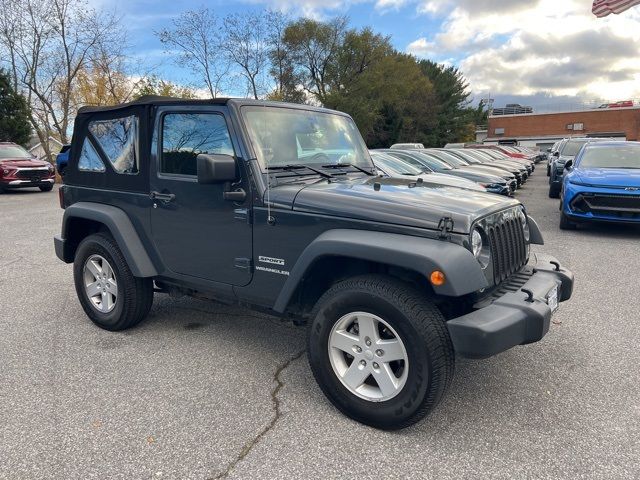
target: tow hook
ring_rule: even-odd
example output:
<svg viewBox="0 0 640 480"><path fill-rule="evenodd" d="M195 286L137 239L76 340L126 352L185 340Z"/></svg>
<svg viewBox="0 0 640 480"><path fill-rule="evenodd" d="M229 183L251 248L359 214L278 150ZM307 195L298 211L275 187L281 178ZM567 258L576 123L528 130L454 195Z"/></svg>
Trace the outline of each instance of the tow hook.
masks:
<svg viewBox="0 0 640 480"><path fill-rule="evenodd" d="M527 298L524 300L530 303L532 303L534 302L534 298L533 293L532 291L524 288L522 288L521 291L526 294L527 294Z"/></svg>

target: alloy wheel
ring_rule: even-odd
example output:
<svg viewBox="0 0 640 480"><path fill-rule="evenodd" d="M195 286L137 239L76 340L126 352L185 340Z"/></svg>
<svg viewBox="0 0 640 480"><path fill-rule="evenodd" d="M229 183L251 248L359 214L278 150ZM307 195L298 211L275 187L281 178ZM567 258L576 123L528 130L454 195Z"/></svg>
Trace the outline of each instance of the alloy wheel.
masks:
<svg viewBox="0 0 640 480"><path fill-rule="evenodd" d="M118 289L114 271L111 266L105 258L99 255L91 255L86 261L83 270L83 276L85 292L93 307L101 313L109 313L115 308L118 295Z"/></svg>
<svg viewBox="0 0 640 480"><path fill-rule="evenodd" d="M367 401L378 402L389 400L399 394L406 382L409 368L408 356L402 340L395 330L386 321L374 314L362 312L354 312L343 316L336 322L330 333L328 341L329 359L334 372L345 387L353 394Z"/></svg>

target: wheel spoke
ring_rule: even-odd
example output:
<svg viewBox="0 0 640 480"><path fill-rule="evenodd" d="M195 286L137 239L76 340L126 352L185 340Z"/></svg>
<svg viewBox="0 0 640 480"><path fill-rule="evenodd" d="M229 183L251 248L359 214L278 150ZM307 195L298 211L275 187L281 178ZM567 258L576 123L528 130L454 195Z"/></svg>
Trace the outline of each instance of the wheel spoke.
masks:
<svg viewBox="0 0 640 480"><path fill-rule="evenodd" d="M98 285L97 281L86 286L85 289L86 292L88 297L93 297L101 293L101 289Z"/></svg>
<svg viewBox="0 0 640 480"><path fill-rule="evenodd" d="M336 331L333 335L331 339L331 346L340 350L346 353L354 354L353 347L358 344L359 340L358 336L354 335L343 330L341 331Z"/></svg>
<svg viewBox="0 0 640 480"><path fill-rule="evenodd" d="M102 293L101 291L101 302L100 309L105 312L109 310L109 300L110 294L106 293L108 292L103 291Z"/></svg>
<svg viewBox="0 0 640 480"><path fill-rule="evenodd" d="M369 375L369 370L365 367L359 364L359 362L354 360L350 366L345 373L342 379L348 386L355 390L361 386Z"/></svg>
<svg viewBox="0 0 640 480"><path fill-rule="evenodd" d="M397 380L391 369L389 365L385 363L381 365L379 371L373 371L373 376L381 391L383 396L387 396L392 395L396 392L397 388Z"/></svg>
<svg viewBox="0 0 640 480"><path fill-rule="evenodd" d="M369 338L373 344L377 343L379 340L379 335L377 326L377 322L372 318L367 316L358 316L358 323L359 335L360 339Z"/></svg>
<svg viewBox="0 0 640 480"><path fill-rule="evenodd" d="M390 339L388 340L380 340L377 344L377 348L382 350L384 352L382 358L384 362L388 362L396 360L405 360L405 354L402 347L400 343L397 339Z"/></svg>
<svg viewBox="0 0 640 480"><path fill-rule="evenodd" d="M102 272L101 268L97 265L97 261L91 260L86 263L86 266L91 273L94 277L95 278L97 278Z"/></svg>
<svg viewBox="0 0 640 480"><path fill-rule="evenodd" d="M103 274L105 274L107 279L109 279L113 278L113 273L111 267L109 263L105 261L103 261L102 264L102 270Z"/></svg>

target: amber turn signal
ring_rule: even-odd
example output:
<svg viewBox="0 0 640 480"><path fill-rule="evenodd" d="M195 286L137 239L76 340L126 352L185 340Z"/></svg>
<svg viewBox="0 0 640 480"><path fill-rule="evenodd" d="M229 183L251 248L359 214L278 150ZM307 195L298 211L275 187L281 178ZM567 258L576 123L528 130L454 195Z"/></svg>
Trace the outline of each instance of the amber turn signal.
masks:
<svg viewBox="0 0 640 480"><path fill-rule="evenodd" d="M446 278L444 273L438 270L435 270L431 273L430 278L430 282L435 286L441 286L445 284Z"/></svg>

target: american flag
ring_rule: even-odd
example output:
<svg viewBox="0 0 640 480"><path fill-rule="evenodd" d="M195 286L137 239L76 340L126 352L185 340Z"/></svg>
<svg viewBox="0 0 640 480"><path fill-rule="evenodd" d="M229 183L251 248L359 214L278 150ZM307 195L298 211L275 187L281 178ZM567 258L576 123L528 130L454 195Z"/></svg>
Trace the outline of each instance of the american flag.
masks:
<svg viewBox="0 0 640 480"><path fill-rule="evenodd" d="M593 14L599 17L606 17L612 13L619 14L635 5L640 4L640 0L594 0L592 10Z"/></svg>

